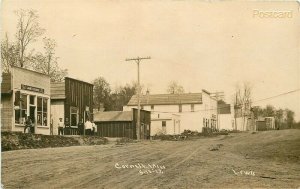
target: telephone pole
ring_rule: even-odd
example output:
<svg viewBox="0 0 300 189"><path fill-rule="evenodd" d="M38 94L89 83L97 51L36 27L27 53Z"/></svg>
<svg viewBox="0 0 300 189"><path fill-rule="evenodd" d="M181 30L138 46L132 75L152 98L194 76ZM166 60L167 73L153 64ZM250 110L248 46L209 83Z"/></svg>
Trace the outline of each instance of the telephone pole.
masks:
<svg viewBox="0 0 300 189"><path fill-rule="evenodd" d="M212 98L213 96L217 101L217 116L216 114L217 118L216 122L217 120L217 127L218 131L220 128L219 113L220 109L219 111L218 102L219 100L223 100L224 98L224 92L216 92L214 93L210 93L212 94Z"/></svg>
<svg viewBox="0 0 300 189"><path fill-rule="evenodd" d="M135 61L137 63L138 81L138 87L137 85L138 89L137 91L138 105L137 121L136 124L137 139L139 142L141 134L140 131L140 72L139 65L141 60L147 59L151 59L151 57L138 57L136 58L128 58L124 60L127 61Z"/></svg>

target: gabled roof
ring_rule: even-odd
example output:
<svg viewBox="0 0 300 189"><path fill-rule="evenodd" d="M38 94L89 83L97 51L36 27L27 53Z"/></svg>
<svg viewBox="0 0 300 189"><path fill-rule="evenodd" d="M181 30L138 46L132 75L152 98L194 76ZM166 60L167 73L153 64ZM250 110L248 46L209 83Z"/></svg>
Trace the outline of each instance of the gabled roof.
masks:
<svg viewBox="0 0 300 189"><path fill-rule="evenodd" d="M50 89L51 99L65 99L65 82L51 82Z"/></svg>
<svg viewBox="0 0 300 189"><path fill-rule="evenodd" d="M101 122L118 121L132 121L133 119L132 111L109 111L107 112L98 112L94 113L94 122Z"/></svg>
<svg viewBox="0 0 300 189"><path fill-rule="evenodd" d="M142 95L140 99L141 105L169 105L188 104L201 104L202 102L202 93L186 93L182 94L150 94ZM137 105L137 97L135 94L130 100L127 105L130 106Z"/></svg>

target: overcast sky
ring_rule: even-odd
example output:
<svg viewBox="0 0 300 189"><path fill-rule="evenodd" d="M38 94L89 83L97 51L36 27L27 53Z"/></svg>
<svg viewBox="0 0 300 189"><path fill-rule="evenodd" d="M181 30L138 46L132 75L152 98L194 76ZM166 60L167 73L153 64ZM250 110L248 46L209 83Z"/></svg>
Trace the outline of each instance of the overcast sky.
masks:
<svg viewBox="0 0 300 189"><path fill-rule="evenodd" d="M253 101L263 99L300 88L300 26L299 5L295 2L234 2L226 1L222 2L198 1L103 1L45 0L41 1L35 0L3 0L1 10L2 37L4 32L8 32L10 39L13 39L16 26L16 17L12 10L33 8L38 11L40 24L46 31L45 36L55 39L58 45L56 51L60 66L69 70L69 76L89 82L100 75L106 78L113 88L118 85L133 82L137 77L137 68L135 62L126 62L125 59L140 56L151 56L152 60L144 60L141 64L141 80L144 86L148 87L152 93L165 93L168 83L174 80L183 86L186 92L201 92L201 88L211 92L218 91L224 91L228 102L230 102L235 89L235 85L239 82L250 81L253 86ZM255 105L271 104L276 107L289 108L296 112L296 119L300 120L300 91L269 100L263 101ZM262 12L267 11L290 11L292 15L290 18L262 18L254 15L254 11ZM38 42L29 47L39 49Z"/></svg>

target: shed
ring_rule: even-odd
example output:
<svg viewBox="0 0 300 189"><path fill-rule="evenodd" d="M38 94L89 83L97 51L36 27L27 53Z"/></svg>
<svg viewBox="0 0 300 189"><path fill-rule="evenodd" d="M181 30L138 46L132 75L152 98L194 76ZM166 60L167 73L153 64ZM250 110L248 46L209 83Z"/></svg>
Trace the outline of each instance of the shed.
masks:
<svg viewBox="0 0 300 189"><path fill-rule="evenodd" d="M94 113L94 121L97 126L97 130L96 135L103 137L125 137L133 139L137 139L136 131L137 113L137 109L133 109L130 111L118 111L98 112ZM151 115L150 111L141 110L140 112L141 130L141 139L150 139L150 131Z"/></svg>

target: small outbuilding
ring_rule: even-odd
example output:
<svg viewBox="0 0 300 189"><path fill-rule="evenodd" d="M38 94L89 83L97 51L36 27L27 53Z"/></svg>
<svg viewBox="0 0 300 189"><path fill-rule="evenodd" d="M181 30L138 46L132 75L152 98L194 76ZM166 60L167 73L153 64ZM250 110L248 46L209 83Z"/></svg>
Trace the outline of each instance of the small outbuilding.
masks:
<svg viewBox="0 0 300 189"><path fill-rule="evenodd" d="M137 119L137 109L133 109L130 111L118 111L98 112L94 113L94 121L97 126L96 135L103 137L124 137L133 139L137 139L136 127ZM150 139L151 119L151 112L149 111L142 110L140 111L141 133L141 139Z"/></svg>

